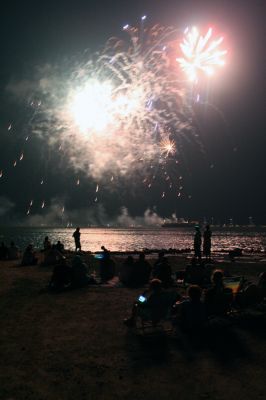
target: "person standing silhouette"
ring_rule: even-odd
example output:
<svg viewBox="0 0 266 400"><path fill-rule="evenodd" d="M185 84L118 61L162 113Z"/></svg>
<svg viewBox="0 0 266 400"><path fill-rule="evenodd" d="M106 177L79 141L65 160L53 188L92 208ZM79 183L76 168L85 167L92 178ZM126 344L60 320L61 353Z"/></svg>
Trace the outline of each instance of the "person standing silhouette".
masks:
<svg viewBox="0 0 266 400"><path fill-rule="evenodd" d="M202 244L201 232L199 226L195 226L194 244L194 250L195 258L199 260L201 260L201 242Z"/></svg>
<svg viewBox="0 0 266 400"><path fill-rule="evenodd" d="M206 259L210 260L211 256L211 239L212 233L209 225L206 225L205 230L203 236L203 254L205 255Z"/></svg>
<svg viewBox="0 0 266 400"><path fill-rule="evenodd" d="M81 250L80 235L81 237L80 229L78 226L75 231L72 236L73 236L75 243L75 250L77 253L78 249L80 252Z"/></svg>

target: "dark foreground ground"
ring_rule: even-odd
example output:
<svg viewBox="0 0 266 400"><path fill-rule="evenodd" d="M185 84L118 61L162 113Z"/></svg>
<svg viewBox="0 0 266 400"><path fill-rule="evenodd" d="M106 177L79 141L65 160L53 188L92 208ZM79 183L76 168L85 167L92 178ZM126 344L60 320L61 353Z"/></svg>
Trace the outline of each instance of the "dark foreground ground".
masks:
<svg viewBox="0 0 266 400"><path fill-rule="evenodd" d="M242 322L229 328L222 327L211 333L199 343L187 340L183 337L140 337L129 331L122 323L123 318L129 313L130 307L140 290L121 288L95 287L58 294L51 294L44 290L52 270L41 267L19 267L13 262L1 262L0 270L0 399L13 400L35 399L72 399L167 399L238 400L265 399L266 340L265 323L257 318ZM227 265L227 268L250 277L265 269L265 263L255 263L247 263ZM182 267L180 259L177 264ZM171 262L176 263L174 257Z"/></svg>

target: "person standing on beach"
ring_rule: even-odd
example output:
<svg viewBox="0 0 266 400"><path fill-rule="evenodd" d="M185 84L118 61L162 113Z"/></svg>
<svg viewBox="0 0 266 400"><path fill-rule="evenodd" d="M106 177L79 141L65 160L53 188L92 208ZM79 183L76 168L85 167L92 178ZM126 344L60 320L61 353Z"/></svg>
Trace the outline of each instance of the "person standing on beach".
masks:
<svg viewBox="0 0 266 400"><path fill-rule="evenodd" d="M210 260L211 256L211 239L212 233L209 225L206 225L205 230L203 236L203 254L205 255L206 259L206 260Z"/></svg>
<svg viewBox="0 0 266 400"><path fill-rule="evenodd" d="M199 226L195 226L194 244L194 250L195 258L199 260L201 260L201 242L202 244L201 232Z"/></svg>
<svg viewBox="0 0 266 400"><path fill-rule="evenodd" d="M75 251L77 252L78 250L81 251L80 234L81 236L80 229L78 226L75 231L72 236L73 236L75 243Z"/></svg>

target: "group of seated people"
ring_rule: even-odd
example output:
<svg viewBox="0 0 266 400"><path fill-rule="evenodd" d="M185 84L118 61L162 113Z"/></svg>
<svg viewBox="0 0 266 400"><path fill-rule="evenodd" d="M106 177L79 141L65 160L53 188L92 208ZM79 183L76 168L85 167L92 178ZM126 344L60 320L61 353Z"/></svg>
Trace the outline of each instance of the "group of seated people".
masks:
<svg viewBox="0 0 266 400"><path fill-rule="evenodd" d="M0 260L15 260L19 258L19 255L20 253L18 248L12 240L9 247L4 244L6 243L3 242L1 243L0 248Z"/></svg>
<svg viewBox="0 0 266 400"><path fill-rule="evenodd" d="M135 327L137 318L150 320L154 326L169 313L173 324L185 332L195 333L207 326L207 322L212 318L227 316L232 307L248 307L263 302L266 298L266 271L260 274L257 284L248 285L237 292L233 293L232 289L224 285L223 270L215 270L212 275L211 284L209 288L203 290L199 285L192 284L188 287L186 296L182 296L176 291L169 291L169 289L164 289L161 280L155 278L151 281L149 289L140 295L133 305L131 315L123 321L129 327Z"/></svg>
<svg viewBox="0 0 266 400"><path fill-rule="evenodd" d="M43 243L43 251L42 249L43 256L43 260L41 264L43 266L52 266L54 265L63 258L64 249L64 245L59 241L55 244L52 245L47 235ZM21 266L32 266L38 264L38 260L33 244L29 244L23 253L22 257Z"/></svg>
<svg viewBox="0 0 266 400"><path fill-rule="evenodd" d="M53 291L60 291L71 288L80 288L85 287L90 284L94 284L96 283L95 279L89 272L88 266L82 259L79 255L75 255L72 260L70 266L64 255L58 262L55 266L49 284L49 289Z"/></svg>
<svg viewBox="0 0 266 400"><path fill-rule="evenodd" d="M140 253L137 261L136 262L132 256L128 256L122 265L119 275L119 279L121 283L128 287L136 287L144 285L148 283L150 278L151 270L152 269L150 264L145 258L145 253Z"/></svg>
<svg viewBox="0 0 266 400"><path fill-rule="evenodd" d="M119 276L120 281L127 287L136 287L144 285L148 283L151 277L157 279L161 281L164 288L170 287L173 283L172 274L172 270L167 258L165 256L163 252L159 252L158 257L153 266L147 261L145 257L145 253L141 252L139 255L138 260L135 261L132 256L128 256L124 262L120 271Z"/></svg>

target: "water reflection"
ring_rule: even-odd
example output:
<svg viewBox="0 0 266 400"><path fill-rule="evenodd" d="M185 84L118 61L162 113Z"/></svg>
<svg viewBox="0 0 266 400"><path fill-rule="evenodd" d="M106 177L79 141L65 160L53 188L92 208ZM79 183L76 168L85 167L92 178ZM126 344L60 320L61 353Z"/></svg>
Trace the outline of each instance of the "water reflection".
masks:
<svg viewBox="0 0 266 400"><path fill-rule="evenodd" d="M140 250L146 248L152 249L171 248L181 249L193 247L193 237L194 233L193 229L168 229L164 228L150 229L121 229L85 228L81 230L81 242L83 250L98 251L104 245L113 251L127 251ZM38 248L42 248L43 241L45 236L48 235L52 243L56 243L59 240L63 242L66 248L74 249L74 241L72 236L74 229L66 228L1 228L0 241L8 242L13 239L20 248L24 248L30 241ZM254 251L265 251L266 245L266 231L235 231L217 230L213 232L212 247L214 251L226 250L230 248L239 247L248 250L254 249Z"/></svg>

